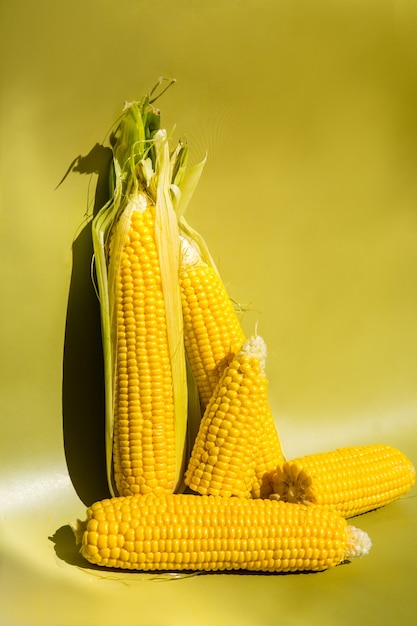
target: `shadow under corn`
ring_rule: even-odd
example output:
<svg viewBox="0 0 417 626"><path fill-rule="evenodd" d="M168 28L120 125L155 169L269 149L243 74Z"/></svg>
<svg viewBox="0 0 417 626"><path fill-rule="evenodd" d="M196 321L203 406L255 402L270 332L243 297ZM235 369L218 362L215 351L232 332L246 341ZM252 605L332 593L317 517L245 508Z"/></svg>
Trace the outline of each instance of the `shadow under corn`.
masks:
<svg viewBox="0 0 417 626"><path fill-rule="evenodd" d="M95 501L109 496L106 475L105 448L105 417L104 370L101 331L100 306L93 282L92 271L93 248L92 239L92 223L90 219L72 244L72 270L68 298L64 344L62 400L64 449L69 474L74 487L82 502L87 506ZM108 199L108 184L112 153L110 149L97 144L87 156L75 159L64 177L71 171L83 174L98 174L93 213L93 217Z"/></svg>

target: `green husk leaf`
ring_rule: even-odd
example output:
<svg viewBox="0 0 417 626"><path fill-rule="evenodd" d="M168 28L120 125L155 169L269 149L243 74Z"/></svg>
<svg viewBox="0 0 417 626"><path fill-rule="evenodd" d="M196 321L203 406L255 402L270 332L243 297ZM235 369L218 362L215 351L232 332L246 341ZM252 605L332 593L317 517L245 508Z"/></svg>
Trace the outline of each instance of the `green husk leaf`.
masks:
<svg viewBox="0 0 417 626"><path fill-rule="evenodd" d="M95 270L98 287L98 292L100 303L102 340L103 347L105 390L105 430L106 452L106 465L108 485L112 495L116 495L113 489L111 474L113 419L113 387L107 382L113 379L113 361L111 351L111 333L107 265L108 256L107 245L107 235L114 220L113 213L114 203L112 199L108 204L104 206L93 221L92 230L92 235L94 254Z"/></svg>
<svg viewBox="0 0 417 626"><path fill-rule="evenodd" d="M158 178L156 198L156 235L160 261L161 277L167 313L167 329L171 358L172 373L174 384L174 394L176 445L176 490L182 483L186 449L187 415L187 380L183 328L181 295L178 277L179 273L179 234L178 221L172 203L170 191L170 177L169 148L166 132L160 129L155 136L156 142L156 167L158 174Z"/></svg>
<svg viewBox="0 0 417 626"><path fill-rule="evenodd" d="M194 193L199 181L207 159L207 155L202 161L191 167L188 167L188 146L184 143L180 141L175 151L171 156L172 169L171 180L171 191L173 195L173 204L179 219L184 214Z"/></svg>

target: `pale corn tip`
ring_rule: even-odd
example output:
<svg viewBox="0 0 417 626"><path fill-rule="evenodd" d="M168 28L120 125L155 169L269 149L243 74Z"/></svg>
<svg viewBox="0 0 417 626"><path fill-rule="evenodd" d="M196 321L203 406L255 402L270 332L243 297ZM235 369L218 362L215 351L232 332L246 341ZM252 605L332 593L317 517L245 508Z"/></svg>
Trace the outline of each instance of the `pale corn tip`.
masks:
<svg viewBox="0 0 417 626"><path fill-rule="evenodd" d="M348 525L347 530L348 534L346 550L346 554L345 556L346 560L350 560L354 558L362 557L368 555L372 546L371 540L368 534L364 531L356 527Z"/></svg>
<svg viewBox="0 0 417 626"><path fill-rule="evenodd" d="M147 209L149 205L146 195L143 193L139 193L131 196L128 203L128 207L135 211L142 213ZM129 211L129 209L126 210Z"/></svg>
<svg viewBox="0 0 417 626"><path fill-rule="evenodd" d="M265 371L266 363L267 351L267 347L265 342L263 338L258 335L254 335L246 340L243 344L239 354L247 356L249 358L257 358L260 362L261 367L263 372Z"/></svg>
<svg viewBox="0 0 417 626"><path fill-rule="evenodd" d="M181 262L183 266L189 266L197 264L202 262L200 254L198 250L187 238L180 236L181 254Z"/></svg>

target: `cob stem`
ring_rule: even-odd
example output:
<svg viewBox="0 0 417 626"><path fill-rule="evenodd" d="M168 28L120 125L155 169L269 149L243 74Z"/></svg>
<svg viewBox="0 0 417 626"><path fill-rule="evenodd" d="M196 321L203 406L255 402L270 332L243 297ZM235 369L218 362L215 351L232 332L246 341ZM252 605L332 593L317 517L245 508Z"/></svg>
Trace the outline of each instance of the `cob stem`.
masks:
<svg viewBox="0 0 417 626"><path fill-rule="evenodd" d="M273 473L275 494L270 495L277 499L281 499L287 502L307 504L310 503L316 503L316 498L314 494L314 488L312 479L304 469L298 467L295 463L285 462L282 466L278 466Z"/></svg>

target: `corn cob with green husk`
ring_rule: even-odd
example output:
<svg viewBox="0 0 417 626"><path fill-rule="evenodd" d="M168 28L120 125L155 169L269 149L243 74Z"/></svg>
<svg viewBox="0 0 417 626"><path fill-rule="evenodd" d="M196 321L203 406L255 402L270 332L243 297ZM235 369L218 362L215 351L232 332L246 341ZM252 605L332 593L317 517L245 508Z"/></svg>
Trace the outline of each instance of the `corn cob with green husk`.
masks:
<svg viewBox="0 0 417 626"><path fill-rule="evenodd" d="M181 144L171 153L166 131L160 128L159 112L153 106L152 92L139 102L127 103L118 126L112 136L113 166L111 179L112 197L93 221L93 241L102 319L106 392L106 432L108 481L112 493L120 495L173 492L182 486L186 438L188 404L186 362L184 348L181 297L178 279L179 241L178 211L184 210L201 171L201 165L186 173L186 147Z"/></svg>
<svg viewBox="0 0 417 626"><path fill-rule="evenodd" d="M324 510L320 507L311 507L268 500L231 497L176 494L158 496L151 494L144 496L135 496L116 498L96 502L87 511L87 521L78 523L74 529L84 558L95 565L145 571L196 571L243 570L277 572L320 571L339 565L345 561L368 554L372 543L366 533L349 524L338 513Z"/></svg>
<svg viewBox="0 0 417 626"><path fill-rule="evenodd" d="M289 461L278 467L269 475L273 497L289 502L318 505L327 509L336 510L347 518L367 512L393 502L408 492L414 486L416 473L413 464L400 450L387 445L370 445L342 448L329 452L310 455Z"/></svg>

